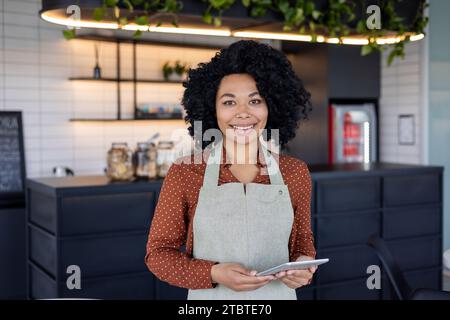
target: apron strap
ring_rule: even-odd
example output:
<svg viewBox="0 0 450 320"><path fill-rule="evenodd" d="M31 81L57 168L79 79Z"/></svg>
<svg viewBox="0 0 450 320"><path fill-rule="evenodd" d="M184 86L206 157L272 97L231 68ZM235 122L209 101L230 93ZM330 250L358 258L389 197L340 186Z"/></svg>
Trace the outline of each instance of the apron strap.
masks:
<svg viewBox="0 0 450 320"><path fill-rule="evenodd" d="M223 139L219 139L219 141L215 141L208 146L210 153L207 160L207 164L204 176L203 185L205 187L218 187L218 181L220 168Z"/></svg>
<svg viewBox="0 0 450 320"><path fill-rule="evenodd" d="M280 169L278 164L274 158L268 150L266 144L268 143L261 141L261 148L260 148L264 156L265 161L266 163L269 176L271 183L271 184L280 185L284 185L284 181L282 177Z"/></svg>
<svg viewBox="0 0 450 320"><path fill-rule="evenodd" d="M211 151L208 157L207 164L205 171L203 183L203 187L218 187L218 182L219 174L222 155L223 139L219 139L219 141L211 143L208 147ZM281 174L278 164L271 154L267 151L266 143L261 143L260 146L261 146L260 150L262 151L265 161L267 165L267 169L269 176L271 184L280 185L284 185L284 181Z"/></svg>

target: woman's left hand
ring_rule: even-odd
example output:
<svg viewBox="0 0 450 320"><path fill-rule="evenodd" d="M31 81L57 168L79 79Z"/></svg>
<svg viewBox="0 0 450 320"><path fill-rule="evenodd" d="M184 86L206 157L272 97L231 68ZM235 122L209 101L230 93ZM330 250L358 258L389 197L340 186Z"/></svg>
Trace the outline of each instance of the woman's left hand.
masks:
<svg viewBox="0 0 450 320"><path fill-rule="evenodd" d="M310 284L312 280L313 275L317 267L311 267L304 270L293 270L283 271L276 274L275 277L283 282L287 287L294 289ZM311 257L302 255L295 261L313 260L315 258Z"/></svg>

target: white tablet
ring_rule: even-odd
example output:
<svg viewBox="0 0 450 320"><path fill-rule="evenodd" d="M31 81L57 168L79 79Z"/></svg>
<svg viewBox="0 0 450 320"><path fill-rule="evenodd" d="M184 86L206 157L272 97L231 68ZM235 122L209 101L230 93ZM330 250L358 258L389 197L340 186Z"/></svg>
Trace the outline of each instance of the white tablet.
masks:
<svg viewBox="0 0 450 320"><path fill-rule="evenodd" d="M256 276L261 276L272 275L282 271L292 270L307 269L311 267L320 265L329 262L328 258L324 259L308 260L302 261L290 262L279 265L263 271L256 274Z"/></svg>

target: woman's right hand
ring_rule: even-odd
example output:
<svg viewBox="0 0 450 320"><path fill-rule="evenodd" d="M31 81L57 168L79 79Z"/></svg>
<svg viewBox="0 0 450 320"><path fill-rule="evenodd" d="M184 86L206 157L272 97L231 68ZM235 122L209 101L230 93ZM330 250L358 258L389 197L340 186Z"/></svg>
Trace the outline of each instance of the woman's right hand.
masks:
<svg viewBox="0 0 450 320"><path fill-rule="evenodd" d="M245 268L241 265L236 263L221 263L213 265L211 271L212 283L217 283L225 286L235 291L250 291L255 290L265 285L270 281L275 279L275 277L271 275L267 276L256 276L257 270L249 270Z"/></svg>

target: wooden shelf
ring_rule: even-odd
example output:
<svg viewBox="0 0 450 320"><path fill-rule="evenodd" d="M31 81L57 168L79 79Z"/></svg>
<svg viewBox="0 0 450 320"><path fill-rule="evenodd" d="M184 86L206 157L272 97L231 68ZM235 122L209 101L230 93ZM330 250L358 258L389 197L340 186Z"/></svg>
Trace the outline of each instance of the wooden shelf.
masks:
<svg viewBox="0 0 450 320"><path fill-rule="evenodd" d="M173 121L174 120L180 120L184 121L182 118L178 117L170 117L166 118L162 118L142 119L127 118L125 119L112 119L92 118L74 118L70 119L70 122L118 122L129 121L127 122L134 121L154 121L169 120Z"/></svg>
<svg viewBox="0 0 450 320"><path fill-rule="evenodd" d="M145 79L137 79L137 57L136 50L137 44L154 44L171 46L176 47L187 47L183 45L173 43L169 44L164 42L145 41L143 42L124 40L126 39L114 39L98 36L93 37L85 36L78 37L78 39L101 41L110 41L116 43L116 76L114 77L95 78L91 76L87 77L70 77L69 81L111 82L115 83L117 88L117 115L114 119L88 118L73 118L69 120L72 122L106 122L129 121L137 121L168 120L183 120L183 117L178 114L176 115L168 115L161 117L148 117L144 119L139 118L138 112L137 91L138 83L161 84L167 84L182 85L184 80ZM133 87L134 118L122 119L121 97L121 83L125 82L132 83ZM132 64L133 76L130 78L122 78L121 73L121 65L120 44L123 43L132 43ZM199 49L202 46L198 46Z"/></svg>
<svg viewBox="0 0 450 320"><path fill-rule="evenodd" d="M125 79L109 78L101 78L81 77L70 77L69 80L72 81L87 81L108 82L128 82L147 83L168 84L182 84L183 81L170 81L154 79L136 79L138 80L124 78Z"/></svg>
<svg viewBox="0 0 450 320"><path fill-rule="evenodd" d="M190 48L210 50L214 50L218 51L226 46L212 45L201 43L184 43L174 42L152 39L133 39L117 36L106 36L94 34L86 34L84 35L78 35L74 38L80 40L96 41L118 43L123 43L143 45L154 45L167 47L182 48Z"/></svg>

